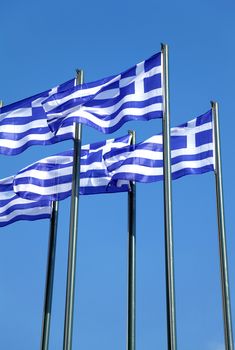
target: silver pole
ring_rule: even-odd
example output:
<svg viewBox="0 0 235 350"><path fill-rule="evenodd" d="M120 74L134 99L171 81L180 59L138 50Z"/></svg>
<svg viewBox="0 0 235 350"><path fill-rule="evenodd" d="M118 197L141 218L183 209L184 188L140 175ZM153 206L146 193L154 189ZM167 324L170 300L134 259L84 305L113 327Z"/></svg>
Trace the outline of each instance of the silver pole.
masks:
<svg viewBox="0 0 235 350"><path fill-rule="evenodd" d="M128 193L128 317L127 344L127 350L135 350L136 342L136 280L136 186L135 182L131 181L130 184L131 189ZM131 144L134 145L136 142L136 136L135 131L128 131L132 136Z"/></svg>
<svg viewBox="0 0 235 350"><path fill-rule="evenodd" d="M64 333L63 350L72 350L73 319L74 307L75 282L76 264L77 240L78 214L79 195L80 177L80 163L81 145L82 129L82 125L76 123L75 126L74 144L73 167L72 190L71 202L70 217L70 229L69 238L68 257L67 278L66 299L65 314L64 329ZM83 71L77 71L77 79L76 83L78 85L83 83Z"/></svg>
<svg viewBox="0 0 235 350"><path fill-rule="evenodd" d="M57 234L58 212L58 202L53 200L52 205L52 214L50 222L50 230L48 248L47 272L46 278L45 293L44 303L43 322L42 326L41 345L40 350L48 350L49 346L50 325L51 317L52 300L53 294L54 273L55 265L56 246Z"/></svg>
<svg viewBox="0 0 235 350"><path fill-rule="evenodd" d="M168 350L177 350L176 329L175 302L174 279L174 267L173 244L173 236L172 213L172 200L171 177L171 160L170 137L170 124L169 101L169 96L168 73L169 69L168 64L168 45L161 44L161 46L163 65L163 117L162 125L163 131L163 141L164 183L164 214L165 236L165 257L166 279L166 293L167 315L167 328L168 346Z"/></svg>
<svg viewBox="0 0 235 350"><path fill-rule="evenodd" d="M234 350L233 339L232 323L230 302L229 281L228 269L227 256L226 239L225 220L223 194L222 174L221 159L220 140L219 123L218 102L211 102L212 109L213 115L214 129L215 159L215 174L216 190L217 212L218 230L219 244L220 260L221 280L222 292L223 308L224 328L225 346L226 350Z"/></svg>

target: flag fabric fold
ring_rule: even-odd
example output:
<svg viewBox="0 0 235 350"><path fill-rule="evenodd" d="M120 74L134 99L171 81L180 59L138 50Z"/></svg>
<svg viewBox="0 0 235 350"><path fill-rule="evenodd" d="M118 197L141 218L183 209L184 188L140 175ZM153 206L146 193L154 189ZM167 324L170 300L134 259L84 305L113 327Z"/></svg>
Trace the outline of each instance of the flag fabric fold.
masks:
<svg viewBox="0 0 235 350"><path fill-rule="evenodd" d="M52 209L50 201L34 201L21 198L16 194L14 192L13 188L13 184L14 176L11 176L0 180L0 227L2 227L17 221L22 220L32 221L37 220L43 219L51 217Z"/></svg>
<svg viewBox="0 0 235 350"><path fill-rule="evenodd" d="M120 74L103 79L95 82L82 84L61 92L55 93L43 101L43 106L48 118L48 124L52 131L57 134L61 127L70 125L74 122L82 123L95 128L104 133L111 133L117 130L126 122L130 120L148 120L158 118L162 118L163 112L162 99L162 74L161 53L159 53Z"/></svg>
<svg viewBox="0 0 235 350"><path fill-rule="evenodd" d="M172 179L177 179L183 176L191 174L200 174L214 170L214 152L213 135L212 112L210 111L186 123L171 129L171 153ZM106 165L112 179L110 183L113 186L118 180L127 180L141 182L151 182L163 180L163 144L162 135L160 134L152 137L141 143L131 146L127 146L118 150L112 150L104 155Z"/></svg>
<svg viewBox="0 0 235 350"><path fill-rule="evenodd" d="M48 126L47 119L44 109L42 106L42 102L50 96L58 92L58 93L68 89L75 85L75 79L72 79L56 87L33 96L9 105L4 106L0 108L0 154L9 155L16 155L23 152L29 147L33 145L47 145L56 143L65 140L73 138L73 126L62 127L58 132L56 136L53 134Z"/></svg>
<svg viewBox="0 0 235 350"><path fill-rule="evenodd" d="M45 158L23 169L15 176L13 185L15 193L22 198L38 201L45 200L62 200L71 195L72 181L73 155L73 149L50 157ZM124 181L118 186L108 186L111 179L104 162L103 155L111 149L116 149L130 144L131 135L118 138L95 143L93 144L82 146L81 155L80 184L80 195L122 192L129 191L129 181Z"/></svg>

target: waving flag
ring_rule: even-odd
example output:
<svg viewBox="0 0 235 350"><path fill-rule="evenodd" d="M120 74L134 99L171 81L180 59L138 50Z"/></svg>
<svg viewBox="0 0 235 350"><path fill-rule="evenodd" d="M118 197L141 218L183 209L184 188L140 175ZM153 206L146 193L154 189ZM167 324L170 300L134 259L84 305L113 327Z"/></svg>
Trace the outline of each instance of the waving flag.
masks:
<svg viewBox="0 0 235 350"><path fill-rule="evenodd" d="M43 106L47 114L49 126L54 133L57 134L62 126L70 125L74 122L84 123L104 133L111 133L117 130L126 122L130 120L148 120L156 118L161 118L163 114L162 97L162 76L161 53L159 53L118 75L113 76L91 83L82 84L61 92L56 93L43 102Z"/></svg>
<svg viewBox="0 0 235 350"><path fill-rule="evenodd" d="M22 198L33 200L61 200L71 195L72 181L73 149L41 160L23 169L15 176L14 183L14 191ZM129 181L124 181L119 187L115 186L108 186L111 179L106 168L105 163L102 155L107 152L112 148L119 148L124 146L130 144L130 135L119 138L96 143L82 147L81 160L80 185L80 194L84 195L91 194L105 193L122 192L129 190Z"/></svg>
<svg viewBox="0 0 235 350"><path fill-rule="evenodd" d="M17 221L20 220L27 220L32 221L51 217L51 201L42 201L34 202L34 201L21 198L14 193L13 188L13 183L14 175L0 180L0 227L2 227Z"/></svg>
<svg viewBox="0 0 235 350"><path fill-rule="evenodd" d="M211 110L203 115L177 127L171 129L171 151L172 179L177 179L185 175L194 174L200 174L214 170L214 153L212 115ZM114 185L115 182L121 179L142 182L148 182L159 181L163 179L163 152L162 135L159 134L150 138L147 140L134 146L129 146L116 150L112 150L104 155L105 162L112 178L111 184Z"/></svg>
<svg viewBox="0 0 235 350"><path fill-rule="evenodd" d="M42 102L54 93L63 91L74 86L75 82L75 78L57 87L38 94L20 101L0 108L0 154L11 155L15 155L21 153L29 147L33 145L46 145L69 139L73 137L73 126L65 127L60 129L56 137L51 131L48 126L46 114L42 106Z"/></svg>

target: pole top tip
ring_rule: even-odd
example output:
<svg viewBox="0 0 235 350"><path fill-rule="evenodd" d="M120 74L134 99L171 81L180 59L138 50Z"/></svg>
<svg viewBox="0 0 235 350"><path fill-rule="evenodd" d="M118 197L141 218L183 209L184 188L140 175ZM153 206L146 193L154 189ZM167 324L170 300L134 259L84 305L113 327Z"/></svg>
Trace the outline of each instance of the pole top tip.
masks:
<svg viewBox="0 0 235 350"><path fill-rule="evenodd" d="M84 77L84 71L81 69L76 69L76 84L79 85L83 83Z"/></svg>
<svg viewBox="0 0 235 350"><path fill-rule="evenodd" d="M161 44L161 50L168 49L168 44L162 43Z"/></svg>
<svg viewBox="0 0 235 350"><path fill-rule="evenodd" d="M217 104L218 106L218 102L213 100L210 101L211 105L212 108L216 106Z"/></svg>

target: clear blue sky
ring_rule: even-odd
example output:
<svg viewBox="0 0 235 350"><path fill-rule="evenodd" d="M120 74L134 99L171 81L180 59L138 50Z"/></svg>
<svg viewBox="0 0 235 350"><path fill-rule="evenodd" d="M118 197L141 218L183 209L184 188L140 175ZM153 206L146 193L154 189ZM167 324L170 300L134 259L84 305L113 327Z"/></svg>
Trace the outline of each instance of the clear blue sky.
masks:
<svg viewBox="0 0 235 350"><path fill-rule="evenodd" d="M232 310L235 325L235 280L234 159L235 140L234 136L235 26L235 2L230 0L167 1L146 0L92 1L10 1L3 0L1 4L0 39L1 47L0 84L0 98L7 104L50 88L73 77L77 67L85 70L85 81L91 81L120 72L159 51L161 42L169 43L170 52L170 91L171 125L180 124L209 110L211 98L220 102L220 109L224 186ZM127 263L127 194L122 194L81 197L80 204L74 333L74 349L85 350L97 349L108 350L125 349L126 337ZM178 348L182 350L220 350L224 349L214 178L212 173L199 176L188 176L173 182L173 209L175 256L175 275ZM0 348L6 350L35 350L39 348L40 341L46 267L49 220L33 222L19 222L0 229ZM137 185L137 350L167 349L165 294L163 208L162 183ZM58 238L50 350L62 349L65 295L69 213L70 199L60 202ZM44 147L34 146L18 156L11 157L1 156L0 178L8 176L34 161L72 147L72 141L67 141L56 145ZM124 135L128 129L136 129L138 142L161 131L161 122L157 120L148 122L132 122L123 126L114 136ZM83 143L89 143L109 137L89 128L83 127Z"/></svg>

